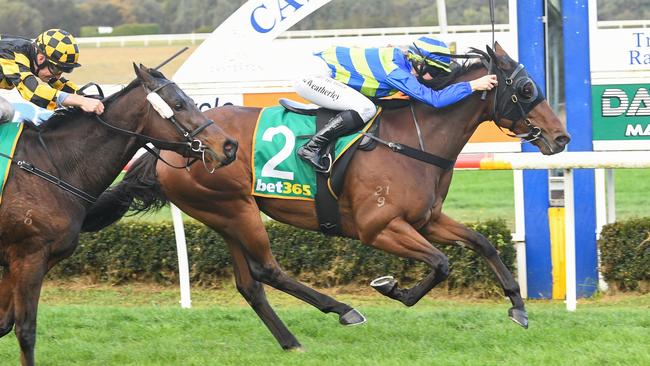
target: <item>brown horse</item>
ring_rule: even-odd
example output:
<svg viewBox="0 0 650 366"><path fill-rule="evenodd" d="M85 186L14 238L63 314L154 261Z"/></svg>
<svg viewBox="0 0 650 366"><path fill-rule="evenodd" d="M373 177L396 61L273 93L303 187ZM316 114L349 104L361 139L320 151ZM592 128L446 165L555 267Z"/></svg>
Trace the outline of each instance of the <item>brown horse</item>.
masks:
<svg viewBox="0 0 650 366"><path fill-rule="evenodd" d="M196 108L194 102L174 84L157 71L134 65L137 78L122 90L104 100L105 111L100 117L75 109L57 112L40 128L27 125L17 146L12 162L14 166L8 178L0 211L0 264L4 269L0 287L0 336L4 336L14 327L21 351L21 365L34 365L37 308L43 279L49 269L74 251L86 212L97 196L111 184L138 149L147 143L152 143L159 148L170 149L186 157L202 159L205 164L226 165L235 159L237 144ZM148 106L148 100L158 100L150 103L155 107Z"/></svg>
<svg viewBox="0 0 650 366"><path fill-rule="evenodd" d="M141 157L120 184L103 194L84 226L89 229L98 229L121 217L135 198L142 200L140 208L146 208L170 200L182 210L220 233L225 239L233 258L237 288L260 317L283 348L290 349L301 346L277 316L267 301L262 284L267 284L301 299L323 311L337 313L342 324L358 324L366 320L356 310L294 280L283 272L271 253L269 240L260 215L260 210L276 220L309 230L319 230L314 202L252 196L251 146L260 109L229 106L208 110L205 114L216 121L244 147L236 162L212 175L198 169L189 172L170 169L149 157ZM374 281L370 284L383 294L411 306L448 276L449 267L447 257L431 243L463 245L475 251L486 259L512 303L508 315L524 328L529 324L518 285L493 246L486 238L442 213L443 202L448 192L453 170L432 165L398 154L381 145L371 151L360 151L352 158L338 202L344 236L359 239L362 243L398 256L422 261L430 267L430 273L412 288L400 288L390 275ZM452 163L482 121L495 120L498 125L531 142L547 155L561 152L570 139L564 125L553 112L521 65L511 59L497 43L495 50L483 55L491 64L477 62L458 67L451 77L453 81L471 80L486 74L490 66L498 76L499 88L488 93L485 101L478 93L444 109L435 109L415 101L407 108L386 110L381 117L379 136L383 139L413 146L423 145L424 150ZM169 161L180 162L172 153L162 153Z"/></svg>

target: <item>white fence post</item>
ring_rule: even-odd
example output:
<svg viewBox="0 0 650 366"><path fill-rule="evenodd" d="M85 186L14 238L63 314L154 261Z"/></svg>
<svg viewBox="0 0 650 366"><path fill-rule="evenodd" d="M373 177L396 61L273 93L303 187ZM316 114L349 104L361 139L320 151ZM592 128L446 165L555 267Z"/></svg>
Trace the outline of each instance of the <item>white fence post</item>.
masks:
<svg viewBox="0 0 650 366"><path fill-rule="evenodd" d="M174 205L170 203L173 223L175 234L177 249L179 272L180 289L181 297L180 303L182 308L191 308L189 273L189 268L187 250L181 210Z"/></svg>

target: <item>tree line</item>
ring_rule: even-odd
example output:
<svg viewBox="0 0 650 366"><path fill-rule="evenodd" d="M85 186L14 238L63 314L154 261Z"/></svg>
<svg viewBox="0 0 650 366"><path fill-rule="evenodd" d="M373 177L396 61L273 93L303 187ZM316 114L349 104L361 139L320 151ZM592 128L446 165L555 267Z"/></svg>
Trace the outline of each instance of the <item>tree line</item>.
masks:
<svg viewBox="0 0 650 366"><path fill-rule="evenodd" d="M211 32L247 0L0 0L0 33L34 37L43 30L56 27L68 30L78 36L83 27L109 26L113 27L132 24L153 24L157 33L172 33ZM291 28L295 30L388 27L427 26L438 25L438 18L436 0L334 0ZM489 24L489 0L446 0L447 20L449 25ZM650 19L650 0L597 0L599 20ZM508 23L508 0L495 0L495 22ZM299 4L305 1L296 0Z"/></svg>

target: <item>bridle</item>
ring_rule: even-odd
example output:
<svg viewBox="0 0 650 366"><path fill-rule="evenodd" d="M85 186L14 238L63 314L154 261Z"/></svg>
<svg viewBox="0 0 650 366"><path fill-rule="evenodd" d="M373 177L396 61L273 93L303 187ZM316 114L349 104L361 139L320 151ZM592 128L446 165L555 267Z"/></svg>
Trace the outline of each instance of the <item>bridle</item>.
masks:
<svg viewBox="0 0 650 366"><path fill-rule="evenodd" d="M177 131L185 140L184 142L168 141L162 140L118 127L111 124L102 119L99 115L95 115L95 119L101 124L110 129L121 134L135 137L144 142L143 148L144 148L163 162L171 167L180 169L188 168L200 158L188 159L184 166L176 166L168 162L160 156L159 152L146 145L150 143L157 147L165 149L172 149L179 148L189 152L201 155L201 159L207 171L211 173L214 172L215 168L209 168L205 160L206 156L206 151L211 152L210 148L205 145L201 140L195 137L202 131L215 122L209 119L205 123L193 130L188 129L176 120L174 111L162 98L157 92L170 85L176 85L171 81L167 80L153 89L149 89L143 82L142 85L147 96L146 98L151 105L161 117L171 123ZM101 89L98 88L102 96Z"/></svg>
<svg viewBox="0 0 650 366"><path fill-rule="evenodd" d="M202 141L194 137L215 122L209 119L208 118L207 122L193 130L189 130L175 119L173 110L168 105L160 96L158 92L167 86L176 84L168 80L163 83L154 89L150 91L143 83L143 87L147 93L147 99L153 107L162 117L170 122L182 136L186 139L188 148L194 152L204 152L207 146L202 143ZM182 145L185 143L179 143ZM160 103L161 101L164 105Z"/></svg>
<svg viewBox="0 0 650 366"><path fill-rule="evenodd" d="M144 148L166 164L176 168L187 168L199 159L197 157L192 161L188 160L185 166L173 166L162 158L158 152L150 148L146 144L151 143L162 148L184 148L190 151L201 154L201 158L207 171L211 173L217 168L209 169L205 160L205 152L212 152L202 141L196 138L197 134L215 122L210 120L193 130L189 130L175 119L173 109L159 96L158 91L167 86L174 83L170 81L166 81L151 91L143 84L148 100L161 117L170 122L185 139L185 142L167 141L158 139L112 125L97 115L94 115L96 120L104 126L120 134L135 137L140 140L144 141ZM59 169L45 143L39 129L38 136L39 142L44 149L57 172L58 176L52 174L37 167L33 164L23 160L17 161L11 156L1 153L0 155L27 172L37 176L55 185L77 197L91 204L95 202L97 198L60 178L61 174ZM103 91L96 83L88 83L78 91L81 92L90 86L95 86L99 93L99 97L103 99Z"/></svg>
<svg viewBox="0 0 650 366"><path fill-rule="evenodd" d="M491 48L487 47L489 54L473 47L468 54L460 55L453 55L435 52L429 54L443 55L453 58L461 58L465 59L478 58L487 69L489 74L496 73L498 81L498 85L494 93L494 99L492 105L491 118L499 128L503 130L500 116L505 117L513 122L507 130L513 131L519 121L523 122L528 129L527 133L517 134L505 132L508 136L519 138L532 142L539 139L550 148L549 144L542 136L542 129L534 125L526 116L534 107L545 99L542 93L540 93L535 83L529 76L521 63L507 76L504 71L497 66L497 56ZM415 112L411 102L411 111L420 145L420 150L397 142L386 141L369 133L362 133L363 135L388 147L392 150L423 162L440 167L445 170L454 168L455 160L451 160L426 152L424 146ZM486 95L485 91L481 99L485 101ZM500 98L505 95L510 95L506 98Z"/></svg>
<svg viewBox="0 0 650 366"><path fill-rule="evenodd" d="M533 124L527 115L534 107L546 98L540 93L536 84L525 70L524 65L520 64L507 76L503 70L499 68L496 62L497 56L491 48L487 47L489 55L482 51L472 48L472 52L480 54L484 56L481 60L490 73L495 73L498 81L498 85L495 91L492 106L491 118L495 121L496 125L501 129L502 123L500 117L504 117L513 122L508 129L513 132L519 120L523 122L528 131L520 134L509 133L505 132L508 136L513 137L520 138L528 142L532 142L539 139L542 135L542 129ZM507 96L504 98L499 98L502 96Z"/></svg>

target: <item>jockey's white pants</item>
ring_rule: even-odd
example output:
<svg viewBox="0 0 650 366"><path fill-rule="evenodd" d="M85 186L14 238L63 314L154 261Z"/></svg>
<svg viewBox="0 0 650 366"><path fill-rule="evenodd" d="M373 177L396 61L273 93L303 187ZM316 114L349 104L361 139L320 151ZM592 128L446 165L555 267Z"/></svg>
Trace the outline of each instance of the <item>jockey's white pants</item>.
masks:
<svg viewBox="0 0 650 366"><path fill-rule="evenodd" d="M14 116L15 110L12 104L4 98L0 96L0 123L10 122L12 121Z"/></svg>
<svg viewBox="0 0 650 366"><path fill-rule="evenodd" d="M365 122L369 121L375 114L377 109L374 103L368 98L351 87L332 78L330 69L326 63L319 57L312 57L309 59L308 72L304 77L294 81L294 89L297 94L313 103L326 108L339 111L349 110L353 110L357 112Z"/></svg>

